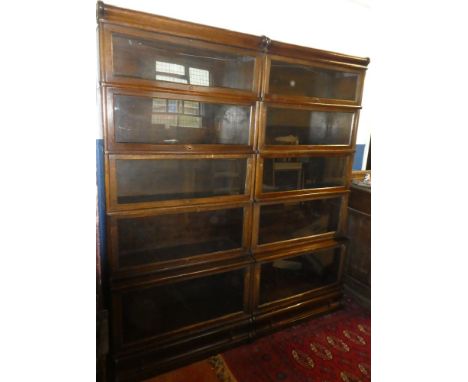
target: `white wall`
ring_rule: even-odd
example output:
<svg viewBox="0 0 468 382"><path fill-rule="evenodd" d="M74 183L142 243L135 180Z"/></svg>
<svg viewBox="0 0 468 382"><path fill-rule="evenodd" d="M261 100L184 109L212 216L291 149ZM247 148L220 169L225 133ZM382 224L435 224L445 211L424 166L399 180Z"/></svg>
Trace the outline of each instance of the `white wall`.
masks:
<svg viewBox="0 0 468 382"><path fill-rule="evenodd" d="M186 0L157 1L151 0L110 0L104 2L117 6L179 19L256 35L265 35L274 40L358 56L371 57L371 62L366 78L362 110L357 138L357 144L368 144L372 123L371 119L366 111L368 100L372 98L369 94L373 89L372 62L372 35L369 31L371 27L371 6L372 0L338 0L288 1L288 7L284 1L264 0L238 0L234 2L218 2L207 0L190 1Z"/></svg>

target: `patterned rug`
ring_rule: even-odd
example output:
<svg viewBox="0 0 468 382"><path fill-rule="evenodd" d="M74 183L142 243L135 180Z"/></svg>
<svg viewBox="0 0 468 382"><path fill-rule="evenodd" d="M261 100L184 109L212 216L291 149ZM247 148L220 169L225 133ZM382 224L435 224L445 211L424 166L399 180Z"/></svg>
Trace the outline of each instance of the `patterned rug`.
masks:
<svg viewBox="0 0 468 382"><path fill-rule="evenodd" d="M278 381L291 382L365 382L370 381L371 373L371 341L370 332L371 324L370 315L347 297L345 309L320 317L260 339L251 344L242 346L211 358L210 362L214 367L219 380L223 382L274 382Z"/></svg>
<svg viewBox="0 0 468 382"><path fill-rule="evenodd" d="M259 339L251 344L241 346L205 360L198 362L151 379L146 382L305 382L369 382L371 374L371 323L370 314L358 306L350 299L346 297L344 309L303 323Z"/></svg>

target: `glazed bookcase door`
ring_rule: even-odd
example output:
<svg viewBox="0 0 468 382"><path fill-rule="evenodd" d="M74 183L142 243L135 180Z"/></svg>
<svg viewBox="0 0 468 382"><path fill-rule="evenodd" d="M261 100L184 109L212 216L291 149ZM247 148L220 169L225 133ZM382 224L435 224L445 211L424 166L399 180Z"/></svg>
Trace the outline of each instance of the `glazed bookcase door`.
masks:
<svg viewBox="0 0 468 382"><path fill-rule="evenodd" d="M358 117L358 111L341 107L303 106L273 103L264 103L261 112L261 124L259 139L259 148L263 151L300 151L304 152L313 151L334 151L349 152L354 148Z"/></svg>
<svg viewBox="0 0 468 382"><path fill-rule="evenodd" d="M340 236L343 231L343 217L346 213L347 193L325 193L315 195L306 199L300 198L293 200L289 199L265 202L261 202L254 206L254 214L252 244L254 253L297 245L303 243L324 240Z"/></svg>
<svg viewBox="0 0 468 382"><path fill-rule="evenodd" d="M254 136L254 127L256 111L256 102L248 100L222 96L213 97L162 92L110 88L106 90L107 108L107 148L112 151L147 151L191 153L196 151L253 152Z"/></svg>
<svg viewBox="0 0 468 382"><path fill-rule="evenodd" d="M267 100L276 101L285 101L300 103L313 103L355 105L360 105L362 94L362 85L364 77L362 69L355 68L351 65L346 65L326 64L296 59L292 59L279 56L269 56L266 64L267 68L265 75L268 74L268 81L265 85L264 90Z"/></svg>
<svg viewBox="0 0 468 382"><path fill-rule="evenodd" d="M327 290L336 287L340 281L342 268L344 261L344 245L335 246L316 249L307 251L302 250L296 253L285 256L268 259L262 259L257 267L258 276L256 276L258 292L258 300L256 306L256 310L268 309L269 306L276 305L286 305L298 300L306 300Z"/></svg>
<svg viewBox="0 0 468 382"><path fill-rule="evenodd" d="M221 92L254 97L258 93L259 85L260 55L254 51L244 50L198 40L144 31L126 27L106 24L103 29L103 47L105 51L104 76L106 82L124 84L137 84L145 86L199 93Z"/></svg>
<svg viewBox="0 0 468 382"><path fill-rule="evenodd" d="M257 160L256 177L256 187L255 194L257 199L262 200L277 197L313 194L318 192L333 191L346 191L349 178L349 172L351 156L347 155L315 153L299 154L280 153L276 154L268 154L260 155Z"/></svg>
<svg viewBox="0 0 468 382"><path fill-rule="evenodd" d="M179 277L172 281L160 281L156 279L147 285L141 287L137 286L115 291L112 298L115 309L115 315L114 340L118 349L122 350L126 348L144 346L149 343L163 341L169 337L173 338L206 329L224 322L233 322L248 318L248 296L250 284L250 266L227 270L189 278Z"/></svg>
<svg viewBox="0 0 468 382"><path fill-rule="evenodd" d="M109 217L110 237L110 251L111 270L114 278L134 276L170 267L178 267L215 260L227 259L247 255L250 244L250 231L251 209L250 205L245 203L238 204L222 204L201 208L197 206L138 211L131 213L113 215Z"/></svg>
<svg viewBox="0 0 468 382"><path fill-rule="evenodd" d="M208 155L204 154L190 155L141 155L109 155L109 198L108 203L109 211L117 211L156 207L162 207L197 204L204 204L223 201L227 202L240 201L248 201L252 192L253 164L254 157L242 154L224 155Z"/></svg>

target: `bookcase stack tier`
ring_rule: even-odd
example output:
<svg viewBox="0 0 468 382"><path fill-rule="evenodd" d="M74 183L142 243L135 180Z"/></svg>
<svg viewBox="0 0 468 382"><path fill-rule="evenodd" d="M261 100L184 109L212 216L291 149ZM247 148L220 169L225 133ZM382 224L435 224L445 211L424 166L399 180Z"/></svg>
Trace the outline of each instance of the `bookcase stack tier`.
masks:
<svg viewBox="0 0 468 382"><path fill-rule="evenodd" d="M364 78L369 59L276 42L261 36L254 36L114 7L99 2L97 11L100 60L100 91L105 154L107 253L104 269L108 276L106 292L111 327L110 348L113 376L115 381L137 381L220 351L297 322L339 308L342 291L341 281L346 250L345 226L350 182Z"/></svg>

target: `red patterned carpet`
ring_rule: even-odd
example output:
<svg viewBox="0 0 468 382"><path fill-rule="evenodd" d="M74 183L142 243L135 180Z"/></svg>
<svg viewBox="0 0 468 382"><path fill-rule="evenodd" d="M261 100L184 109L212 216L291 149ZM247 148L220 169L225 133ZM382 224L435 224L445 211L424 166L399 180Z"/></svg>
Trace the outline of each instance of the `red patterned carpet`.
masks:
<svg viewBox="0 0 468 382"><path fill-rule="evenodd" d="M151 380L151 382L180 382L211 381L217 379L222 382L274 382L278 381L291 382L368 382L371 378L371 338L370 333L371 323L370 314L347 298L345 308L337 312L323 316L259 339L252 344L244 345L202 362L198 364L194 364ZM200 368L201 364L207 370L199 379L186 379L187 375L196 376L194 372ZM207 367L210 362L211 368Z"/></svg>
<svg viewBox="0 0 468 382"><path fill-rule="evenodd" d="M347 299L347 304L344 310L329 314L260 339L253 343L226 352L222 354L225 364L234 377L234 381L243 382L271 382L275 381L296 382L325 382L370 381L371 370L370 365L371 342L370 333L370 314L354 304L351 300Z"/></svg>

